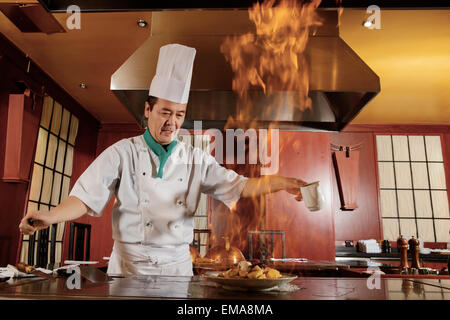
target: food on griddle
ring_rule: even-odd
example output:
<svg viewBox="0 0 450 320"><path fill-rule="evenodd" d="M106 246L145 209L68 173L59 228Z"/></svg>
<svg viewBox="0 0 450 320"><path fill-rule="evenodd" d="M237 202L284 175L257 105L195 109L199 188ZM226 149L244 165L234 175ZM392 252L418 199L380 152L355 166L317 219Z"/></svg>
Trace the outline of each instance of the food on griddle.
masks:
<svg viewBox="0 0 450 320"><path fill-rule="evenodd" d="M253 265L247 261L241 261L238 265L218 274L219 277L230 278L265 279L281 278L282 276L280 272L276 269L263 265L257 264L259 265Z"/></svg>

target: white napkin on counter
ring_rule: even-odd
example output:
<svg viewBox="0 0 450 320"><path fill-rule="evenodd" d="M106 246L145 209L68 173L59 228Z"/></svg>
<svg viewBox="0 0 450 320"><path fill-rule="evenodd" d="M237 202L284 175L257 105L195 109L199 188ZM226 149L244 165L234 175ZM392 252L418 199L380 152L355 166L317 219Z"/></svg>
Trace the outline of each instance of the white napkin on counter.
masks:
<svg viewBox="0 0 450 320"><path fill-rule="evenodd" d="M23 277L31 277L35 276L32 274L28 274L20 271L15 267L9 264L8 263L7 267L1 267L0 270L0 275L6 277L14 278Z"/></svg>
<svg viewBox="0 0 450 320"><path fill-rule="evenodd" d="M31 277L35 277L35 275L33 274L28 274L20 271L14 266L9 264L5 267L0 268L0 275L4 277L17 278ZM52 274L53 272L54 271L42 268L35 268L34 270L43 272L44 273L48 274Z"/></svg>
<svg viewBox="0 0 450 320"><path fill-rule="evenodd" d="M367 240L359 240L357 244L360 252L369 253L381 253L382 251L378 243L375 239L369 239Z"/></svg>

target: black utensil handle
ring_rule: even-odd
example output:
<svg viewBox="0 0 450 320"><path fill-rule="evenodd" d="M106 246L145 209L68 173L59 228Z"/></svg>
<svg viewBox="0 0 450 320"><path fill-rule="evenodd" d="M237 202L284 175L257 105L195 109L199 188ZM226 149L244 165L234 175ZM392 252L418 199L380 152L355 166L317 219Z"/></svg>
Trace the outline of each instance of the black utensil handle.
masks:
<svg viewBox="0 0 450 320"><path fill-rule="evenodd" d="M33 226L35 221L34 219L30 218L28 220L28 224L31 226Z"/></svg>

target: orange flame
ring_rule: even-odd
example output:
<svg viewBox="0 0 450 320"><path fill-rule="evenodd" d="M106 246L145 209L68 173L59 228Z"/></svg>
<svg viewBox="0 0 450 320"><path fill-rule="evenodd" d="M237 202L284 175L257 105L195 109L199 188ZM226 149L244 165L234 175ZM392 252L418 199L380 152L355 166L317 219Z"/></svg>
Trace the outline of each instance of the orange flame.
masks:
<svg viewBox="0 0 450 320"><path fill-rule="evenodd" d="M271 98L272 104L264 108L271 108L271 115L282 111L281 104L291 103L302 112L313 107L309 95L309 72L305 52L310 32L321 25L316 9L322 0L310 0L303 3L296 0L281 0L275 6L275 0L268 0L261 4L257 2L249 11L249 19L255 24L255 32L232 37L227 37L221 47L221 51L229 62L234 73L232 87L238 97L238 111L236 119L229 118L225 128L234 127L238 124L242 128L255 128L249 111L258 106L254 106L251 97L251 91L262 90L266 96ZM228 236L231 243L241 249L246 256L248 245L248 235L244 230L265 230L265 196L248 199L241 199L233 209L231 216L226 206L220 206L214 209L214 222L211 226L217 234L211 234L210 245L215 246L223 246L223 236ZM247 165L228 167L248 177L260 177L260 165L249 165L246 158ZM283 96L284 92L293 92L293 95ZM271 137L270 133L266 138L269 146Z"/></svg>
<svg viewBox="0 0 450 320"><path fill-rule="evenodd" d="M283 0L275 6L275 0L270 0L261 4L257 2L249 11L249 17L256 27L256 32L233 37L228 37L221 46L221 50L234 72L232 87L239 97L239 114L237 120L242 121L248 120L245 115L251 104L248 98L249 90L261 88L266 96L278 91L284 92L289 91L299 93L300 100L297 104L301 111L311 108L311 101L308 96L309 86L309 75L307 63L304 53L308 41L310 29L321 25L316 10L321 1L313 0L302 4L295 0ZM279 105L275 103L271 108L279 108Z"/></svg>

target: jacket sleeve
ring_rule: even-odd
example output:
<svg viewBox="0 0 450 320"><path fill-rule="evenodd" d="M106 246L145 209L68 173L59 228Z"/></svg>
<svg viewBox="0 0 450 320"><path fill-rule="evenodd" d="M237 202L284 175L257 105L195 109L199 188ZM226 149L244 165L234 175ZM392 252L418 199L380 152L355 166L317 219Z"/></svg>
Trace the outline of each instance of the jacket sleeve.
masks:
<svg viewBox="0 0 450 320"><path fill-rule="evenodd" d="M229 209L233 209L240 198L243 190L248 180L248 178L238 174L234 170L227 169L219 164L214 157L208 154L204 153L202 167L202 175L201 192L206 194L224 203Z"/></svg>
<svg viewBox="0 0 450 320"><path fill-rule="evenodd" d="M82 201L90 209L87 214L94 216L101 216L102 212L114 193L117 181L119 180L121 167L120 144L116 143L105 150L92 162L75 183L69 195L76 197Z"/></svg>

